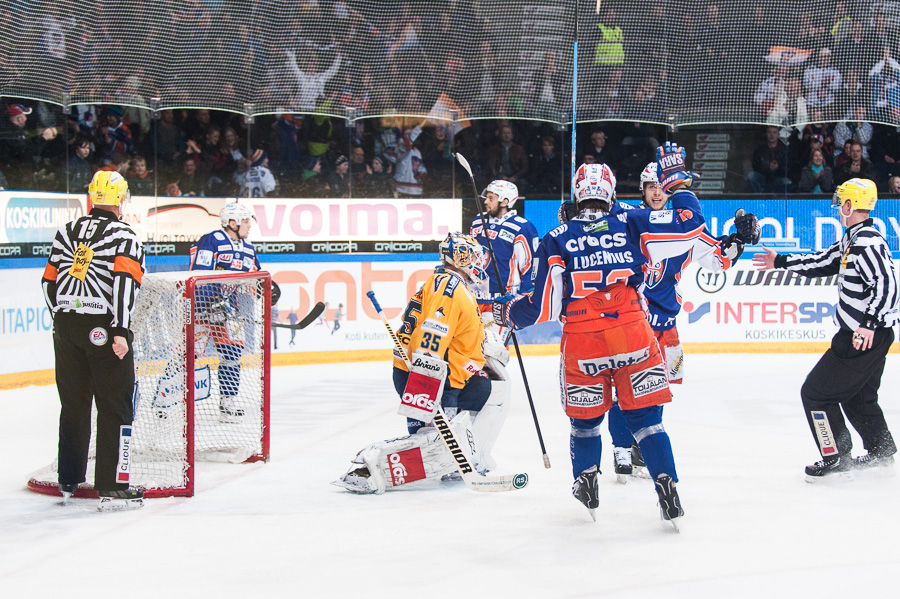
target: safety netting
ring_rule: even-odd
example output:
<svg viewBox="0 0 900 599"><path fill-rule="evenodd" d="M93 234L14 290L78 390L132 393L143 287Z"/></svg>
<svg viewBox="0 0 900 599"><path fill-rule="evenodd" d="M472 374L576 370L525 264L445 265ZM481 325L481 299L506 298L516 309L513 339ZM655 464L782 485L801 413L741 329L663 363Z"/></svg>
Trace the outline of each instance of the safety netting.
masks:
<svg viewBox="0 0 900 599"><path fill-rule="evenodd" d="M0 96L41 100L63 105L112 103L154 109L207 107L250 115L276 113L321 114L351 119L396 114L438 119L515 118L571 123L573 79L577 81L576 121L617 120L677 125L712 123L752 123L787 125L846 119L900 123L900 63L897 58L899 2L812 0L721 2L705 0L254 0L5 0L0 3ZM577 41L577 78L572 68Z"/></svg>

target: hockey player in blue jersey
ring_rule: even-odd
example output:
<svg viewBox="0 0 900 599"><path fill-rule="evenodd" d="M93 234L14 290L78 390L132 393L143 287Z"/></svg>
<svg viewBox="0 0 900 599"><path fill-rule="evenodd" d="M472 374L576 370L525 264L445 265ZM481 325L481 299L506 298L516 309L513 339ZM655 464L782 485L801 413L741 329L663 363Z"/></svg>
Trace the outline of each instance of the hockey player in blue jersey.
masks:
<svg viewBox="0 0 900 599"><path fill-rule="evenodd" d="M206 328L219 356L218 376L220 396L219 419L225 422L240 422L244 414L237 397L240 384L241 356L244 342L229 323L229 315L240 310L241 294L246 292L238 287L222 284L202 288L210 291L209 297L201 298L198 291L198 313L205 313L205 322L200 323ZM246 240L250 230L252 213L248 207L236 202L225 204L220 213L222 228L204 235L190 249L190 270L204 270L250 272L262 270L253 245Z"/></svg>
<svg viewBox="0 0 900 599"><path fill-rule="evenodd" d="M678 286L683 271L692 261L692 251L644 266L644 284L642 291L647 304L649 322L665 362L669 384L681 384L683 379L683 350L676 327L676 318L681 309L682 299ZM640 468L644 466L640 450L627 426L618 403L614 403L609 413L609 429L612 440L614 456L614 468L619 482L626 482L636 467ZM642 199L640 207L656 211L664 211L669 198L658 182L657 162L650 162L640 176L640 188ZM742 237L738 233L715 240L720 246L698 262L705 268L715 271L731 268L734 262L721 252L721 243L735 244L738 257L743 249ZM746 214L735 218L736 228L746 231L757 223L753 214ZM711 238L707 230L701 236L709 242Z"/></svg>
<svg viewBox="0 0 900 599"><path fill-rule="evenodd" d="M648 321L638 289L644 280L643 265L693 251L701 257L719 250L733 260L741 249L735 244L717 244L703 238L704 222L697 197L687 189L693 178L685 166L685 151L669 142L658 150L661 186L673 192L671 210L656 212L648 210L625 210L615 202L610 171L605 165L581 165L573 182L576 216L544 236L537 251L533 293L529 296L508 294L494 300L493 311L496 323L517 329L556 319L564 321L561 345L561 401L571 424L570 445L574 479L573 495L592 512L600 505L598 480L601 451L600 425L606 412L611 408L614 386L628 427L639 444L655 485L663 520L672 520L684 515L675 485L678 479L671 445L662 423L662 405L672 400L665 365Z"/></svg>
<svg viewBox="0 0 900 599"><path fill-rule="evenodd" d="M490 311L491 299L507 292L529 293L532 289L531 273L534 254L537 250L539 238L536 228L531 222L518 215L514 207L518 197L518 189L516 185L504 180L494 180L481 192L487 218L487 227L502 282L505 290L495 276L491 277L489 290L478 294L477 298L480 308L485 312ZM469 233L476 238L483 247L488 246L480 213L473 221ZM489 265L488 272L492 272L493 267Z"/></svg>

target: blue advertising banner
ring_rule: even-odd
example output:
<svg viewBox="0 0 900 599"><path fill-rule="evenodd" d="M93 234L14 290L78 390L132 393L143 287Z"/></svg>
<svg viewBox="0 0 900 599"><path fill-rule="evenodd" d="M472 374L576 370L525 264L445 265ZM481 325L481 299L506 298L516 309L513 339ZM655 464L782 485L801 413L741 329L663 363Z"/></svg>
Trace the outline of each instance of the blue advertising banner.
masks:
<svg viewBox="0 0 900 599"><path fill-rule="evenodd" d="M735 232L733 225L735 211L740 208L757 216L761 225L762 235L760 244L779 252L805 252L818 251L832 245L844 233L837 214L829 199L771 199L707 200L701 199L701 205L707 225L713 236L721 236ZM900 258L900 200L884 199L879 201L871 214L875 225L884 235L894 258ZM749 247L742 258L749 259L754 252Z"/></svg>

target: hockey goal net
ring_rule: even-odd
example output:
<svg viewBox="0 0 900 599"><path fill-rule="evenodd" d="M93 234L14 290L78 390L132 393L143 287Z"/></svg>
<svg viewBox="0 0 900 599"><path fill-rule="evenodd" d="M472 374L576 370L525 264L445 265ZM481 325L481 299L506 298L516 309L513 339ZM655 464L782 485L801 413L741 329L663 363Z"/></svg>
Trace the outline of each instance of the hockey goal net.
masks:
<svg viewBox="0 0 900 599"><path fill-rule="evenodd" d="M269 402L271 279L267 272L247 273L200 274L196 271L148 274L144 277L133 316L136 385L130 485L144 489L145 497L193 496L196 461L240 462L267 461L269 456ZM53 464L31 475L28 485L34 491L58 495L56 460ZM94 442L97 415L95 407L87 481L80 486L75 496L96 497L93 487Z"/></svg>

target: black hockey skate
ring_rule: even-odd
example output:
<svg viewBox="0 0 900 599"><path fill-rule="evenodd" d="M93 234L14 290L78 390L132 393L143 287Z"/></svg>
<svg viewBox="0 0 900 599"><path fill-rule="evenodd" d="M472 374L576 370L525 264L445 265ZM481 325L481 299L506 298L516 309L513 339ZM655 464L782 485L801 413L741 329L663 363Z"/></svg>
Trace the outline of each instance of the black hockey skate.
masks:
<svg viewBox="0 0 900 599"><path fill-rule="evenodd" d="M670 476L666 474L662 474L654 481L659 500L661 519L671 522L676 532L679 530L677 525L674 520L683 516L684 514L676 488L674 479Z"/></svg>
<svg viewBox="0 0 900 599"><path fill-rule="evenodd" d="M642 457L642 454L638 444L636 442L631 445L632 459L632 466L638 467L645 468L646 466Z"/></svg>
<svg viewBox="0 0 900 599"><path fill-rule="evenodd" d="M588 508L593 521L596 521L596 515L594 510L599 507L599 483L598 478L599 472L595 469L582 472L574 481L572 489L573 496Z"/></svg>
<svg viewBox="0 0 900 599"><path fill-rule="evenodd" d="M143 490L132 488L122 490L102 491L98 491L99 500L98 511L119 511L139 509L143 506Z"/></svg>
<svg viewBox="0 0 900 599"><path fill-rule="evenodd" d="M823 458L823 459L805 467L806 478L808 482L815 482L820 481L826 478L835 478L850 477L848 473L853 467L855 463L849 455L837 455Z"/></svg>
<svg viewBox="0 0 900 599"><path fill-rule="evenodd" d="M617 482L622 484L626 483L633 473L632 460L632 452L630 447L622 448L614 447L614 470L617 477Z"/></svg>
<svg viewBox="0 0 900 599"><path fill-rule="evenodd" d="M245 411L243 409L236 406L233 398L222 398L219 408L219 421L225 423L242 423Z"/></svg>
<svg viewBox="0 0 900 599"><path fill-rule="evenodd" d="M867 454L859 456L852 462L856 469L886 468L893 466L894 462L894 455L882 455L867 453Z"/></svg>
<svg viewBox="0 0 900 599"><path fill-rule="evenodd" d="M78 484L64 484L60 483L58 486L59 490L63 498L61 504L65 506L68 502L69 498L73 496L76 492L78 488Z"/></svg>
<svg viewBox="0 0 900 599"><path fill-rule="evenodd" d="M650 479L651 477L642 456L639 446L636 442L631 445L631 460L634 477L641 478Z"/></svg>

